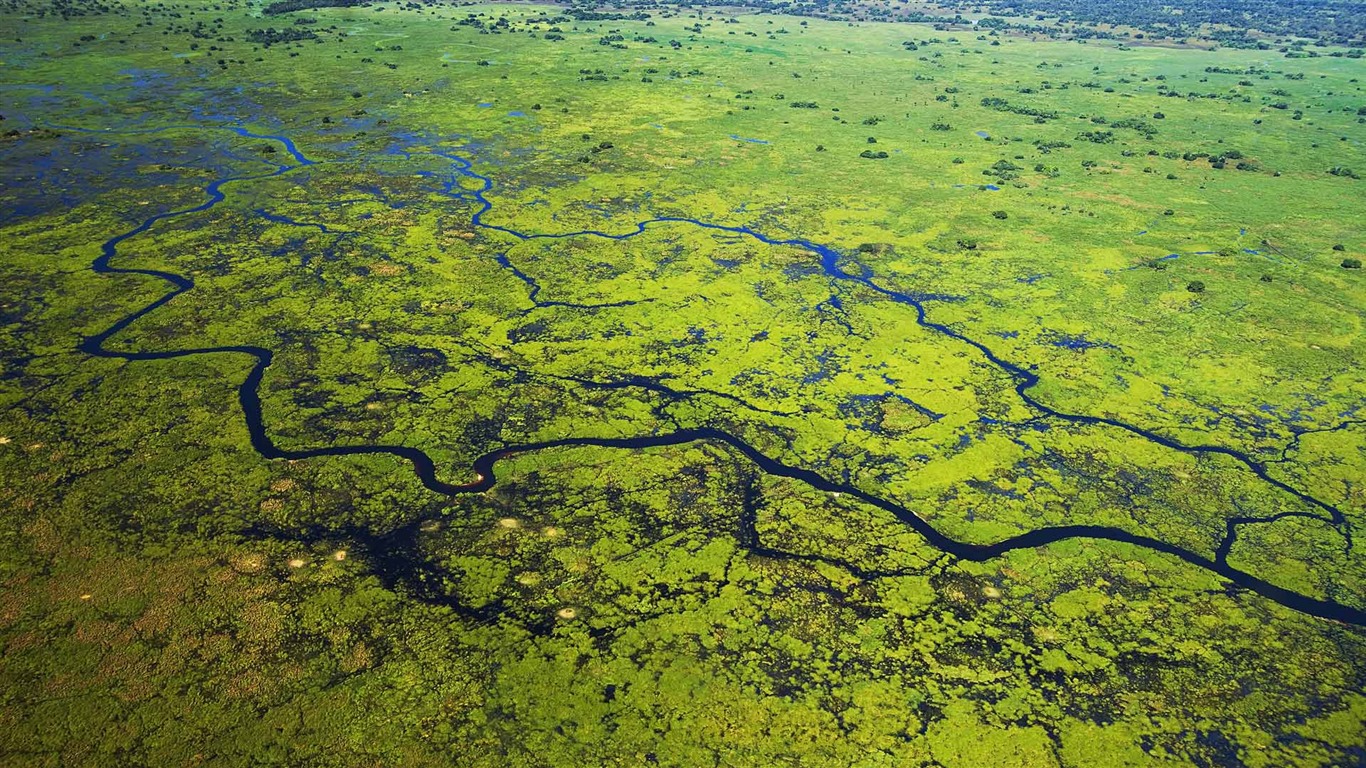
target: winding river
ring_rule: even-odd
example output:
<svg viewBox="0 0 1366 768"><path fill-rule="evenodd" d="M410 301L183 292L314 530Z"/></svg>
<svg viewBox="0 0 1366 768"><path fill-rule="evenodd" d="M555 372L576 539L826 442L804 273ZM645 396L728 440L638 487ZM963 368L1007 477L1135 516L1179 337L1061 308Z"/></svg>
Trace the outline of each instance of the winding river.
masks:
<svg viewBox="0 0 1366 768"><path fill-rule="evenodd" d="M1347 522L1338 508L1269 476L1265 464L1236 449L1214 445L1187 445L1145 427L1110 418L1061 412L1037 400L1028 392L1041 381L1035 372L1000 358L989 346L929 317L921 298L878 285L871 270L831 247L800 238L776 239L744 226L723 225L686 217L657 217L638 222L634 229L619 234L590 230L551 234L527 233L484 221L495 207L486 195L494 188L492 179L473 170L472 161L449 152L431 152L452 162L452 178L444 185L447 195L474 203L473 225L523 240L592 237L622 240L640 235L653 225L684 224L746 237L767 245L803 248L818 255L825 274L833 281L850 281L912 309L919 326L976 349L987 362L1014 378L1016 395L1041 416L1069 423L1117 428L1172 450L1227 457L1241 463L1264 482L1297 498L1316 512L1289 512L1263 517L1229 518L1225 535L1213 559L1158 539L1107 526L1075 525L1042 527L992 544L974 544L949 537L904 506L767 455L734 434L711 427L681 429L670 433L624 438L573 438L508 446L477 458L473 465L476 481L461 485L440 480L433 460L420 449L398 445L357 445L288 450L278 447L266 432L259 387L274 357L271 349L242 345L163 351L117 351L105 347L108 340L134 322L195 286L189 277L165 271L112 266L121 244L151 229L157 222L207 211L225 200L223 188L229 184L270 178L313 164L286 136L254 133L238 126L196 126L200 130L228 130L242 137L280 143L292 160L265 174L222 178L204 186L208 199L200 205L158 214L105 241L91 267L96 273L146 275L171 284L169 292L82 341L79 348L90 355L131 361L168 359L227 352L251 356L256 363L237 391L253 448L266 459L298 460L324 457L386 454L410 462L424 488L445 495L480 493L495 486L497 462L511 455L570 446L636 449L708 441L729 446L767 474L798 480L818 490L846 495L889 513L946 554L969 561L986 561L1009 552L1076 538L1122 542L1172 556L1227 579L1235 585L1305 614L1366 627L1366 610L1314 598L1278 586L1228 565L1227 558L1241 525L1272 522L1294 516L1319 519L1334 525L1352 545ZM374 553L391 567L415 567L410 560ZM860 266L858 275L846 271L840 265L842 258ZM393 544L394 540L368 535L369 541ZM473 190L460 186L461 178L475 182Z"/></svg>

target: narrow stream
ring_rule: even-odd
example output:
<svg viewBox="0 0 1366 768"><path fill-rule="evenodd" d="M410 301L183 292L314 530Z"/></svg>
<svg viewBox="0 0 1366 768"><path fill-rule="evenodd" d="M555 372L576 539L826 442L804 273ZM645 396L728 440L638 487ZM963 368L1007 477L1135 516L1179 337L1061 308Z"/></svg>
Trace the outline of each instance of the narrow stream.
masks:
<svg viewBox="0 0 1366 768"><path fill-rule="evenodd" d="M204 126L201 130L229 130L241 136L281 143L294 163L282 164L269 174L223 178L204 186L208 201L190 208L158 214L105 241L91 268L101 274L137 274L159 278L173 285L171 291L81 342L80 349L94 356L131 360L158 360L227 352L251 355L256 363L237 391L253 448L267 459L301 460L319 457L387 454L410 462L424 488L447 495L483 492L495 486L495 464L511 455L568 446L589 446L634 449L708 441L729 445L767 474L799 480L819 490L845 494L893 515L943 552L970 561L986 561L1014 550L1034 548L1069 539L1084 538L1121 542L1165 553L1226 578L1234 584L1302 613L1366 627L1366 611L1329 601L1315 599L1275 585L1230 566L1226 561L1241 524L1270 522L1292 516L1318 518L1336 526L1351 544L1343 514L1334 506L1269 476L1264 464L1235 449L1213 445L1188 445L1140 426L1115 419L1061 412L1039 401L1028 392L1041 381L1036 373L1001 358L985 344L928 318L924 303L916 296L877 285L872 270L828 246L799 238L777 239L743 226L728 226L686 217L658 217L639 222L633 230L616 234L590 230L552 234L525 233L483 220L495 207L487 197L493 186L492 179L474 171L470 160L444 151L431 153L451 161L455 174L444 190L451 196L476 202L473 225L524 240L593 237L623 240L643 234L653 224L685 224L752 238L767 245L799 247L817 254L825 274L833 281L851 281L914 310L918 325L976 349L987 361L1016 380L1014 389L1024 403L1045 417L1076 424L1117 428L1178 452L1226 456L1244 465L1262 480L1324 514L1286 513L1264 517L1234 517L1228 521L1226 533L1213 559L1164 541L1108 526L1080 525L1043 527L987 545L959 541L944 534L906 507L801 467L789 465L766 455L736 435L712 427L685 428L672 433L624 438L575 438L508 446L480 457L473 463L476 481L461 485L441 481L432 458L417 448L394 445L366 445L323 447L290 451L277 447L267 433L258 389L274 355L270 349L247 345L150 352L123 352L106 349L108 339L195 285L190 278L165 271L112 267L120 245L161 221L207 211L225 200L224 185L273 177L313 164L288 137L254 133L239 127ZM418 568L410 558L384 557L385 568ZM458 186L460 177L479 182L473 191ZM842 258L859 267L856 275L839 267ZM386 580L412 582L411 574L389 574Z"/></svg>

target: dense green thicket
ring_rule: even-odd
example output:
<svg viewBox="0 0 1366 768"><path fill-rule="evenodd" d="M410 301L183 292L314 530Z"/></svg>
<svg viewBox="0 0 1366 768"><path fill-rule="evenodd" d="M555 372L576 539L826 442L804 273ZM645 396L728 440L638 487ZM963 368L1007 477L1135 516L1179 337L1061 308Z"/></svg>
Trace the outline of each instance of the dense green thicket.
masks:
<svg viewBox="0 0 1366 768"><path fill-rule="evenodd" d="M340 8L362 6L366 5L373 0L280 0L269 3L262 11L268 15L275 15L303 10L326 8Z"/></svg>
<svg viewBox="0 0 1366 768"><path fill-rule="evenodd" d="M751 0L740 5L772 12L831 18L925 23L958 30L1005 31L1020 34L1082 39L1125 40L1196 38L1235 47L1269 46L1268 38L1302 38L1326 44L1366 46L1366 8L1357 0L1179 0L1128 0L1119 3L1102 0L995 0L985 3L950 0L927 7L886 0ZM649 0L628 0L625 5L644 8L668 8L670 4ZM735 4L728 0L704 0L691 6L727 7Z"/></svg>
<svg viewBox="0 0 1366 768"><path fill-rule="evenodd" d="M1358 0L1178 0L1124 0L1117 2L1109 0L993 0L986 5L991 13L1006 17L1042 15L1070 20L1129 26L1152 34L1185 36L1198 33L1204 25L1238 30L1248 29L1276 36L1296 36L1338 44L1366 44L1366 6Z"/></svg>

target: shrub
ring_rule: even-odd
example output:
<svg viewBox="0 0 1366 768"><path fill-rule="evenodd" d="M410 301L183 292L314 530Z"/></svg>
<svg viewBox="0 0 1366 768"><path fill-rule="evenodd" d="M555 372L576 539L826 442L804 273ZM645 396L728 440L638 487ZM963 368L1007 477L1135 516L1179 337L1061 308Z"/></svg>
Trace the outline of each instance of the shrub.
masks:
<svg viewBox="0 0 1366 768"><path fill-rule="evenodd" d="M1192 281L1187 284L1186 288L1189 292L1196 293L1203 293L1205 290L1205 285L1202 281Z"/></svg>
<svg viewBox="0 0 1366 768"><path fill-rule="evenodd" d="M1347 269L1362 269L1362 263L1360 259L1356 258L1346 258L1341 263L1341 267Z"/></svg>

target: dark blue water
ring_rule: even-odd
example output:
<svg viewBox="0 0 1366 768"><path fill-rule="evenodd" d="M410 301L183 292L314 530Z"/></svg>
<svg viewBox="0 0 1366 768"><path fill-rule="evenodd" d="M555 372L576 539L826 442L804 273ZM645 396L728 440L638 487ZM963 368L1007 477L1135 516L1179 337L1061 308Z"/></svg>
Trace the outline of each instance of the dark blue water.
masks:
<svg viewBox="0 0 1366 768"><path fill-rule="evenodd" d="M1056 334L1047 338L1047 342L1057 347L1078 351L1085 351L1093 349L1101 349L1118 350L1116 346L1107 342L1091 340L1080 334L1076 335L1064 334Z"/></svg>
<svg viewBox="0 0 1366 768"><path fill-rule="evenodd" d="M161 279L173 286L166 294L81 342L80 350L95 356L134 361L168 359L231 351L251 356L257 362L237 391L253 448L268 460L300 460L327 456L390 455L410 462L424 488L447 495L484 492L496 484L495 464L510 455L568 446L592 446L637 449L704 441L726 444L769 474L799 480L820 491L842 493L884 511L920 534L933 546L957 558L979 562L1010 552L1075 538L1117 541L1167 554L1224 577L1236 585L1306 614L1366 627L1366 611L1290 591L1228 565L1227 558L1241 525L1272 522L1290 517L1308 517L1327 521L1342 530L1345 522L1339 509L1269 476L1263 463L1237 450L1217 445L1189 445L1144 427L1115 419L1062 412L1037 400L1028 392L1041 381L1033 371L1003 359L984 343L929 318L922 298L879 285L872 269L830 247L802 238L774 238L744 226L725 225L686 217L659 217L638 222L634 229L617 234L591 230L562 233L529 233L484 221L495 205L486 196L493 186L492 179L473 170L470 160L447 152L432 152L451 161L453 174L443 187L448 195L476 203L472 224L525 241L585 237L623 240L640 235L652 226L682 224L738 235L771 246L806 248L818 256L821 270L834 282L851 282L908 308L918 326L976 350L987 363L1014 378L1016 395L1040 416L1068 423L1118 429L1173 450L1191 454L1224 456L1243 464L1263 482L1294 497L1319 513L1283 512L1267 516L1242 516L1228 519L1224 538L1212 559L1159 539L1108 526L1072 525L1044 527L987 545L959 541L946 535L907 508L857 488L847 479L831 480L813 470L785 464L726 431L711 427L683 428L670 433L620 438L572 438L510 446L480 456L473 464L476 481L461 485L440 480L433 460L420 449L399 445L330 446L292 451L276 447L265 429L259 386L274 357L270 349L247 345L164 351L114 351L104 346L113 335L195 286L190 278L169 272L111 266L121 244L151 229L157 222L207 211L226 199L222 188L233 183L275 177L312 163L287 136L255 133L237 126L203 128L231 131L241 136L280 143L293 161L263 175L220 178L204 186L207 201L194 207L157 214L104 242L91 268L101 274L139 274ZM515 273L534 290L540 289L531 278ZM842 261L857 267L857 273L844 270ZM464 188L461 179L474 182L475 188ZM620 386L640 386L628 379Z"/></svg>

